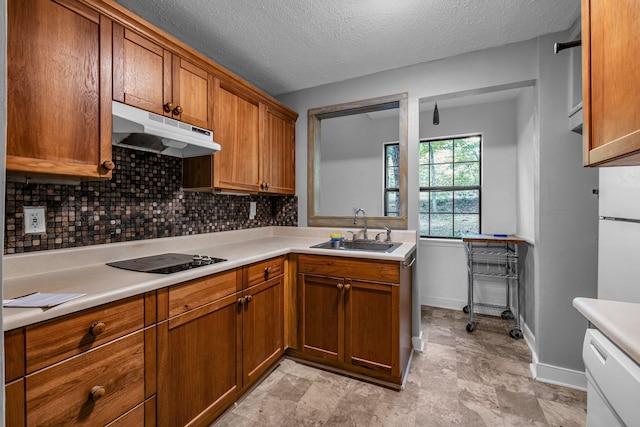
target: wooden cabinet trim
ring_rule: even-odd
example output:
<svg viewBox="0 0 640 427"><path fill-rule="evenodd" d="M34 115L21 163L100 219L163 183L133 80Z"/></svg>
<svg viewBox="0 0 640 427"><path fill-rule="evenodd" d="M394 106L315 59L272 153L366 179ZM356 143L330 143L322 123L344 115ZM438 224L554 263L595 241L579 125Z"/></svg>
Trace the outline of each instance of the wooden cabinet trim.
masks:
<svg viewBox="0 0 640 427"><path fill-rule="evenodd" d="M57 3L65 7L74 12L79 14L85 18L92 21L97 24L99 23L100 15L97 11L75 0L53 0Z"/></svg>
<svg viewBox="0 0 640 427"><path fill-rule="evenodd" d="M144 353L145 361L144 365L145 387L145 398L149 398L155 394L157 390L157 329L156 324L152 326L144 329Z"/></svg>
<svg viewBox="0 0 640 427"><path fill-rule="evenodd" d="M4 333L4 349L5 383L12 381L20 377L25 375L25 347L26 349L24 328L19 328Z"/></svg>
<svg viewBox="0 0 640 427"><path fill-rule="evenodd" d="M342 277L346 277L381 283L399 284L400 280L400 264L398 261L376 260L369 260L320 255L299 255L298 262L298 271L305 274L333 276L336 272L340 272Z"/></svg>
<svg viewBox="0 0 640 427"><path fill-rule="evenodd" d="M5 410L4 414L6 427L22 427L26 426L26 416L25 393L25 382L24 377L5 385Z"/></svg>

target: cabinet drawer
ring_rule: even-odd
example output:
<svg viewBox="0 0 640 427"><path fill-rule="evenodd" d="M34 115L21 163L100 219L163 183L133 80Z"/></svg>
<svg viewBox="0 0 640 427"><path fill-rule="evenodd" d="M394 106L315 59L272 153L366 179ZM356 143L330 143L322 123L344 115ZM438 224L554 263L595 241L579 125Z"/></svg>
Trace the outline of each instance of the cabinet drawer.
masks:
<svg viewBox="0 0 640 427"><path fill-rule="evenodd" d="M30 375L26 376L26 391L27 425L50 426L75 425L84 425L89 426L104 425L144 401L144 331L139 331ZM102 397L91 400L91 391L103 387L105 393Z"/></svg>
<svg viewBox="0 0 640 427"><path fill-rule="evenodd" d="M236 269L231 271L225 272L187 282L183 284L169 287L169 317L173 317L180 314L235 293L237 289L241 289L240 278Z"/></svg>
<svg viewBox="0 0 640 427"><path fill-rule="evenodd" d="M249 287L276 277L284 273L284 261L283 257L279 257L256 263L246 267L247 275L247 282L245 287Z"/></svg>
<svg viewBox="0 0 640 427"><path fill-rule="evenodd" d="M376 260L367 260L327 256L305 255L300 255L298 259L298 273L330 276L366 280L375 282L392 283L399 283L400 279L400 263L396 261Z"/></svg>
<svg viewBox="0 0 640 427"><path fill-rule="evenodd" d="M144 310L143 297L139 296L121 301L104 305L35 325L26 328L26 357L27 373L33 372L69 357L75 355L142 328L144 324Z"/></svg>

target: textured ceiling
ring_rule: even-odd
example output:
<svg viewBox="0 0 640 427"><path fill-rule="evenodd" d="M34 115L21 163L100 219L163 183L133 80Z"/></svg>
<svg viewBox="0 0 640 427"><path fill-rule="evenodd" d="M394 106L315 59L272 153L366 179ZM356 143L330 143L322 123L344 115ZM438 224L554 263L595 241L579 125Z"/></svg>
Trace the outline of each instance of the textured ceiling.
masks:
<svg viewBox="0 0 640 427"><path fill-rule="evenodd" d="M568 29L580 15L580 0L292 0L115 0L121 4L271 95L276 95L382 71L443 58L463 53L530 39L540 35Z"/></svg>

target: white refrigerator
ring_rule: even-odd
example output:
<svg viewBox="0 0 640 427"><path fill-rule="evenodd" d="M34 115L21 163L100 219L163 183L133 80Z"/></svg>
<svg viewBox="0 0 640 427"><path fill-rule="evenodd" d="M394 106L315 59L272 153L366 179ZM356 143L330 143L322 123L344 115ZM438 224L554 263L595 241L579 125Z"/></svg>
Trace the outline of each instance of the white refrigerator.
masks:
<svg viewBox="0 0 640 427"><path fill-rule="evenodd" d="M630 166L626 167L599 168L599 207L598 276L598 298L628 302L640 303L640 166Z"/></svg>

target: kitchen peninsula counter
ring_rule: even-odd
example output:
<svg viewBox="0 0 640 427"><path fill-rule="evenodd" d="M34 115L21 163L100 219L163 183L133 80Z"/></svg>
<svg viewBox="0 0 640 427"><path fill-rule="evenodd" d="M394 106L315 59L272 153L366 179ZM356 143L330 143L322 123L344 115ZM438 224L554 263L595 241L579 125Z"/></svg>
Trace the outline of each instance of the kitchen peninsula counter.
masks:
<svg viewBox="0 0 640 427"><path fill-rule="evenodd" d="M318 249L312 246L329 240L330 233L340 232L346 234L347 229L296 227L265 227L261 228L146 240L10 255L3 257L3 283L4 299L10 299L35 292L54 293L85 293L85 296L45 310L38 308L3 308L3 326L5 331L25 326L121 299L250 264L255 262L290 253L298 253L396 261L403 261L415 250L417 239L416 231L396 230L392 232L392 240L403 244L390 253ZM167 252L206 255L223 259L228 261L170 274L158 274L137 272L106 266L110 262L158 254Z"/></svg>
<svg viewBox="0 0 640 427"><path fill-rule="evenodd" d="M588 298L575 298L573 301L574 308L584 316L594 326L598 329L633 359L636 363L640 364L640 304Z"/></svg>

